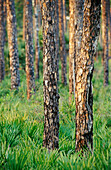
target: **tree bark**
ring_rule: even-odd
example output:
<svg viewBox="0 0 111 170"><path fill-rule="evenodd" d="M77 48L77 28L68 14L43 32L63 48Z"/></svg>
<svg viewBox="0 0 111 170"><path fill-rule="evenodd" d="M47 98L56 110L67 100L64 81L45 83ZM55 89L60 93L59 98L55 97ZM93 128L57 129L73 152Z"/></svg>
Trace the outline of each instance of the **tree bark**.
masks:
<svg viewBox="0 0 111 170"><path fill-rule="evenodd" d="M38 0L38 27L40 28L42 24L42 20L41 11L41 2L42 1Z"/></svg>
<svg viewBox="0 0 111 170"><path fill-rule="evenodd" d="M5 31L4 24L4 13L3 6L4 8L3 4L3 0L0 0L0 82L4 79L5 73L5 68L4 53L4 44L5 40L4 42L4 36L5 32L4 29Z"/></svg>
<svg viewBox="0 0 111 170"><path fill-rule="evenodd" d="M42 0L42 7L43 27L43 77L44 105L44 129L43 146L47 148L48 148L49 151L59 147L59 107L58 109L59 103L59 99L57 82L57 78L56 65L57 61L56 54L56 36L57 32L56 26L57 18L56 9L57 1L55 0L50 1L50 0L44 1L46 0Z"/></svg>
<svg viewBox="0 0 111 170"><path fill-rule="evenodd" d="M11 89L18 89L18 88L20 84L19 66L19 61L18 50L17 39L17 35L16 22L15 7L14 0L8 0L6 1L7 3L7 19L8 35L9 46L10 62L11 78Z"/></svg>
<svg viewBox="0 0 111 170"><path fill-rule="evenodd" d="M38 18L39 4L38 0L34 0L34 14L35 26L34 31L35 29L35 78L38 79L39 79L39 55L40 51L39 46L39 37L38 33L39 33Z"/></svg>
<svg viewBox="0 0 111 170"><path fill-rule="evenodd" d="M69 12L70 16L69 25L69 103L73 102L72 101L72 93L74 96L74 83L75 85L74 79L75 81L74 74L75 71L74 66L74 47L75 43L73 42L75 42L74 35L75 37L74 29L75 31L74 26L74 0L69 0Z"/></svg>
<svg viewBox="0 0 111 170"><path fill-rule="evenodd" d="M66 0L63 0L63 16L64 28L64 32L66 32Z"/></svg>
<svg viewBox="0 0 111 170"><path fill-rule="evenodd" d="M100 27L100 15L101 1L99 0L98 1L94 0L87 0L83 1L79 0L76 0L75 15L76 13L76 38L75 36L76 42L76 58L75 63L76 61L75 76L75 91L76 111L76 151L79 151L85 149L90 150L92 153L93 147L93 101L92 86L93 66L94 68L93 56L95 55L96 51L97 41L99 33Z"/></svg>
<svg viewBox="0 0 111 170"><path fill-rule="evenodd" d="M3 8L4 12L4 44L5 46L6 38L6 25L7 17L7 13L6 0L4 0L4 5L3 3L4 6L4 10Z"/></svg>
<svg viewBox="0 0 111 170"><path fill-rule="evenodd" d="M56 21L55 19L56 25L56 65L57 79L58 83L59 81L59 15L58 4L58 0L55 1L57 1L56 4L57 2L56 7Z"/></svg>
<svg viewBox="0 0 111 170"><path fill-rule="evenodd" d="M59 8L59 26L60 40L60 52L61 64L61 68L62 76L61 74L62 80L62 84L67 85L67 82L66 71L67 73L66 69L67 71L66 64L66 57L65 42L64 28L63 15L63 0L58 0L59 4L58 2Z"/></svg>
<svg viewBox="0 0 111 170"><path fill-rule="evenodd" d="M25 0L25 28L26 34L25 32L26 36L26 47L25 45L26 53L26 70L27 86L27 99L31 99L30 98L35 91L35 85L34 70L34 58L33 43L33 24L32 9L32 0Z"/></svg>
<svg viewBox="0 0 111 170"><path fill-rule="evenodd" d="M24 0L23 13L23 39L25 42L25 2Z"/></svg>
<svg viewBox="0 0 111 170"><path fill-rule="evenodd" d="M108 78L109 80L108 76L109 72L108 65L108 0L103 0L102 2L102 6L103 20L103 26L104 24L103 33L103 58L104 72L104 86L107 86L108 84Z"/></svg>

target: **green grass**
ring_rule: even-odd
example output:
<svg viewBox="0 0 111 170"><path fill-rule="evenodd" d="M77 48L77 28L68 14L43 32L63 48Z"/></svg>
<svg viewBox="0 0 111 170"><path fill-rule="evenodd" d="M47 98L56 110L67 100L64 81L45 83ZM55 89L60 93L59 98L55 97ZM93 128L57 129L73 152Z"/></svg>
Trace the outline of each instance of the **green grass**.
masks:
<svg viewBox="0 0 111 170"><path fill-rule="evenodd" d="M103 86L103 68L101 64L101 59L99 58L95 63L95 68L93 80L93 85L94 103L93 107L94 113L94 151L93 155L89 154L81 158L80 153L75 153L75 105L73 102L69 107L68 100L69 95L68 92L68 87L63 87L60 83L59 86L60 101L59 108L60 117L59 144L59 151L56 150L49 153L47 150L42 147L43 135L44 112L43 109L43 95L42 74L41 72L40 79L36 84L36 94L27 102L26 87L26 78L24 70L20 70L21 78L21 85L19 89L19 92L15 91L11 91L10 86L10 74L6 75L5 79L0 85L0 169L13 170L30 169L59 170L57 169L71 170L75 169L79 170L88 170L92 169L96 170L107 170L111 169L111 74L109 80L109 86L105 88ZM109 64L111 73L111 59Z"/></svg>

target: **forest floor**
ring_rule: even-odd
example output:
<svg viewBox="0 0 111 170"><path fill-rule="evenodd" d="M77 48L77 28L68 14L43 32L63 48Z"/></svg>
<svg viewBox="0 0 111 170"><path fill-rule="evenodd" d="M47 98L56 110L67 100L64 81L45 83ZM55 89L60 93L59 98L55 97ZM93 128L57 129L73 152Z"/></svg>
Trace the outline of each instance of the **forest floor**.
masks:
<svg viewBox="0 0 111 170"><path fill-rule="evenodd" d="M49 153L42 147L43 135L44 118L43 99L43 87L42 72L39 81L36 81L36 94L27 102L26 87L26 80L25 71L20 70L21 78L21 85L19 89L19 92L15 91L11 91L10 86L10 74L6 75L5 79L0 85L0 169L13 170L30 169L59 170L57 169L71 170L75 169L80 170L94 169L98 170L102 169L109 170L111 169L111 59L109 62L109 66L110 72L109 79L110 81L108 87L103 87L103 67L101 63L101 58L99 57L95 62L95 67L93 79L93 88L94 102L93 106L94 116L94 150L93 154L89 153L85 156L81 157L79 153L75 153L75 105L74 101L70 106L68 102L69 95L68 88L68 84L65 88L63 85L59 84L60 103L59 106L60 123L59 138L59 151L56 150Z"/></svg>

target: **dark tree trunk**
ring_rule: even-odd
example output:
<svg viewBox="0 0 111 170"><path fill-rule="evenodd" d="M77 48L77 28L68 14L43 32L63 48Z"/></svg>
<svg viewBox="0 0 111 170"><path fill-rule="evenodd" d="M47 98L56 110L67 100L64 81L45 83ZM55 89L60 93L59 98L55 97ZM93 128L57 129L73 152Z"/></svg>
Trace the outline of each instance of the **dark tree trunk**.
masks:
<svg viewBox="0 0 111 170"><path fill-rule="evenodd" d="M0 82L4 79L5 73L5 68L4 53L4 43L5 41L4 40L4 36L5 32L4 29L5 31L4 24L4 15L3 4L3 0L0 0Z"/></svg>
<svg viewBox="0 0 111 170"><path fill-rule="evenodd" d="M57 80L59 83L59 17L58 4L58 0L57 0L56 11L56 21L55 19L56 25L56 60L57 62L56 64L57 68L56 66L57 72Z"/></svg>
<svg viewBox="0 0 111 170"><path fill-rule="evenodd" d="M25 42L25 0L24 0L23 13L23 39Z"/></svg>
<svg viewBox="0 0 111 170"><path fill-rule="evenodd" d="M42 24L42 20L41 11L41 2L42 1L38 0L38 27L40 28Z"/></svg>
<svg viewBox="0 0 111 170"><path fill-rule="evenodd" d="M62 76L61 74L62 80L62 84L67 85L67 79L66 74L67 70L66 65L66 57L65 42L64 28L63 15L63 0L58 0L59 4L58 2L59 8L59 27L60 41L60 51L61 65L61 70Z"/></svg>
<svg viewBox="0 0 111 170"><path fill-rule="evenodd" d="M38 0L34 0L34 14L35 26L34 31L35 29L35 78L38 79L39 79L39 50L40 52L39 45L39 38L38 31L39 33L38 19L39 4Z"/></svg>
<svg viewBox="0 0 111 170"><path fill-rule="evenodd" d="M57 18L56 9L57 1L55 0L49 1L51 0L47 0L47 2L44 0L42 0L42 7L43 27L43 78L44 98L44 131L43 146L47 148L48 148L49 152L51 149L58 148L59 146L59 109L58 107L59 103L59 99L57 82L57 78L56 65L57 61L56 52L56 45L57 41L56 36L57 32L56 26Z"/></svg>
<svg viewBox="0 0 111 170"><path fill-rule="evenodd" d="M75 10L76 18L76 38L75 36L76 42L76 57L75 64L76 62L75 75L75 91L76 111L76 151L87 149L91 151L92 153L93 147L93 104L92 85L92 80L94 63L93 62L93 58L96 52L97 41L99 33L100 27L100 15L101 1L99 0L98 1L94 0L87 0L83 1L79 0L76 0L76 6Z"/></svg>
<svg viewBox="0 0 111 170"><path fill-rule="evenodd" d="M108 77L109 72L108 65L108 0L103 0L102 2L102 6L103 20L103 26L104 24L103 31L103 58L104 72L104 86L107 86L108 85L108 81L109 77L108 79L109 75Z"/></svg>
<svg viewBox="0 0 111 170"><path fill-rule="evenodd" d="M35 92L35 85L34 70L34 58L33 43L33 24L32 9L32 0L25 0L25 28L26 34L25 32L26 36L26 47L25 45L26 53L26 70L27 86L27 99L30 99L31 95Z"/></svg>
<svg viewBox="0 0 111 170"><path fill-rule="evenodd" d="M10 62L11 78L11 89L18 89L18 88L20 84L19 66L19 61L18 50L17 39L17 35L16 22L15 7L14 0L9 0L5 1L7 2L7 19L8 35L9 48L10 58Z"/></svg>
<svg viewBox="0 0 111 170"><path fill-rule="evenodd" d="M7 13L6 0L2 1L4 2L4 45L6 41L6 25L7 17Z"/></svg>

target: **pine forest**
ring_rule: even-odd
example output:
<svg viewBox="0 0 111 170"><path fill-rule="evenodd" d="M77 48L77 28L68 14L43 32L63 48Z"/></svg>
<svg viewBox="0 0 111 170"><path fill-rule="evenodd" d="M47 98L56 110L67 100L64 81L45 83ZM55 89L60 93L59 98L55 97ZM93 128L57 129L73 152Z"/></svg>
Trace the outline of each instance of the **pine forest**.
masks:
<svg viewBox="0 0 111 170"><path fill-rule="evenodd" d="M0 169L3 170L90 170L111 170L111 0L0 0Z"/></svg>

